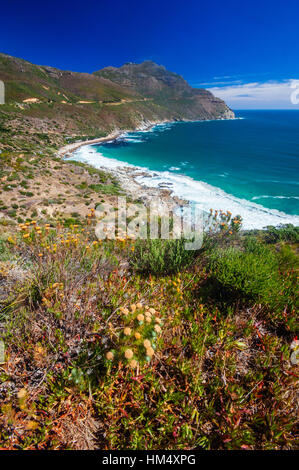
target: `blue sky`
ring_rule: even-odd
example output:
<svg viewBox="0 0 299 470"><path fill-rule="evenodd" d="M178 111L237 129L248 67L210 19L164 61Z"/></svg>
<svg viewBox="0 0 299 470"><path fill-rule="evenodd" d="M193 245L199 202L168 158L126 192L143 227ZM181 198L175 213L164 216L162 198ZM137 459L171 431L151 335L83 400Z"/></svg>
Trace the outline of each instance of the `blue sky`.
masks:
<svg viewBox="0 0 299 470"><path fill-rule="evenodd" d="M240 1L163 0L139 1L96 0L48 1L23 1L15 0L1 3L0 48L3 52L26 59L34 63L55 66L59 68L83 72L92 72L108 65L119 66L128 61L140 62L148 58L184 76L192 86L210 88L218 96L222 97L234 108L284 108L299 109L299 105L292 104L290 100L292 79L299 79L299 63L298 58L299 36L298 20L299 4L297 0L282 1L254 0L248 2Z"/></svg>

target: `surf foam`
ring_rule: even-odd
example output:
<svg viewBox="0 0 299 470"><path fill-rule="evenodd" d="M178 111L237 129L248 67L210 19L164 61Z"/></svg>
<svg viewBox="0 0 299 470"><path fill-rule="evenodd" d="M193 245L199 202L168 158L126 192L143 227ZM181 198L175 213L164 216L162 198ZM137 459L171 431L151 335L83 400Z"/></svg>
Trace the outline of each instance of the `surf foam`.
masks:
<svg viewBox="0 0 299 470"><path fill-rule="evenodd" d="M143 186L159 188L162 185L167 184L168 188L173 191L173 195L191 202L200 204L204 211L209 212L210 208L220 210L232 212L233 216L240 215L243 219L243 229L262 229L269 225L277 226L281 224L285 224L289 223L299 226L299 216L293 215L289 215L275 209L269 209L254 202L239 198L227 193L221 189L210 185L204 182L195 180L188 176L172 173L169 171L152 171L147 168L137 166L112 158L108 158L96 151L95 147L91 145L87 145L81 147L73 153L72 157L67 158L87 163L97 168L102 169L116 170L120 168L136 168L143 171L143 175L134 177L136 181Z"/></svg>

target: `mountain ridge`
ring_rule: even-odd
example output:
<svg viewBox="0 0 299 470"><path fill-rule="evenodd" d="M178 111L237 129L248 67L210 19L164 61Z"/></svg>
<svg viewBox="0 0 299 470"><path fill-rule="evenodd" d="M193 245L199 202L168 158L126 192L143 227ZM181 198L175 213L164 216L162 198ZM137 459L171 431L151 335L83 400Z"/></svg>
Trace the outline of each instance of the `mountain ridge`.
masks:
<svg viewBox="0 0 299 470"><path fill-rule="evenodd" d="M50 147L57 147L65 144L65 138L78 139L100 137L120 129L135 129L141 125L166 121L220 119L229 119L234 117L233 111L220 99L215 97L208 90L192 88L183 77L151 61L146 61L139 64L127 63L118 68L110 66L91 74L87 73L68 71L49 66L36 65L22 59L0 53L0 78L5 84L6 104L0 106L0 126L11 134L11 148L13 148L12 139L20 140L20 148L25 142L28 147L30 136L33 144L39 140L33 136L43 134ZM0 135L0 148L3 148L3 140ZM10 143L6 134L5 143Z"/></svg>
<svg viewBox="0 0 299 470"><path fill-rule="evenodd" d="M125 87L146 97L152 99L158 104L166 106L178 115L182 114L181 118L192 119L196 117L209 118L230 118L234 116L232 111L227 107L223 100L216 97L208 90L202 89L192 88L182 76L174 72L167 70L163 65L159 65L152 61L148 60L139 64L130 62L125 64L119 68L110 66L95 72L93 74L99 77L108 79L112 82ZM189 105L187 109L183 102L185 99Z"/></svg>

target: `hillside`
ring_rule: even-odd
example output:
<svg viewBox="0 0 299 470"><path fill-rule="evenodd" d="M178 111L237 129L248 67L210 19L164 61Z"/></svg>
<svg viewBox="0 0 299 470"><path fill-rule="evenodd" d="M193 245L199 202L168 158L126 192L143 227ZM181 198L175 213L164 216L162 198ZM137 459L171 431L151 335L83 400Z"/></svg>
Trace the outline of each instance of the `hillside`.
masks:
<svg viewBox="0 0 299 470"><path fill-rule="evenodd" d="M11 149L20 142L20 149L25 145L28 149L28 135L37 143L34 134L46 134L50 147L63 145L65 137L75 138L85 136L101 136L117 128L124 129L133 129L140 124L168 120L226 118L232 117L233 113L224 103L205 90L193 90L181 77L151 62L145 62L139 65L126 65L118 69L110 68L91 74L60 70L47 66L38 66L21 59L0 53L0 79L5 83L6 97L6 104L0 107L0 125L10 134L14 144L5 137L6 146L11 144ZM3 140L0 135L0 148L3 148Z"/></svg>
<svg viewBox="0 0 299 470"><path fill-rule="evenodd" d="M157 64L151 61L146 61L140 64L128 63L119 68L113 67L108 67L94 73L98 77L105 78L115 83L140 94L152 100L159 105L163 107L167 107L174 114L174 118L179 119L200 119L229 118L233 117L233 113L225 104L221 99L214 97L208 90L192 88L180 75L169 71L163 66Z"/></svg>
<svg viewBox="0 0 299 470"><path fill-rule="evenodd" d="M200 250L185 250L185 239L139 239L124 232L115 238L100 240L96 238L97 206L106 201L113 206L112 214L117 215L118 195L127 195L127 207L142 200L141 188L130 184L128 189L113 175L82 163L59 158L57 149L66 142L105 134L117 127L132 127L145 121L180 118L228 117L230 113L225 104L204 90L194 90L180 77L153 63L129 64L119 69L108 68L93 75L65 72L0 55L0 77L6 84L7 100L0 110L0 447L7 450L86 449L203 450L296 449L299 347L298 334L298 227L288 226L260 231L243 232L241 216L210 210L209 225ZM159 212L159 223L174 224ZM158 195L165 200L169 191L163 189Z"/></svg>

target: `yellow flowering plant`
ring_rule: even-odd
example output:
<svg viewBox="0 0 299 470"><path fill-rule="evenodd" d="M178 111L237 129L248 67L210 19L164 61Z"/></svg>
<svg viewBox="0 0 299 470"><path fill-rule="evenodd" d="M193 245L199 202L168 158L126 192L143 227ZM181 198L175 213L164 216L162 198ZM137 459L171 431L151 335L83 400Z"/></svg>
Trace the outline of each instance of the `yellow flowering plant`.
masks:
<svg viewBox="0 0 299 470"><path fill-rule="evenodd" d="M110 362L124 362L124 364L131 368L141 367L150 362L154 357L157 346L157 341L158 337L162 332L162 321L155 309L144 305L139 302L128 307L119 307L119 313L120 327L116 335L116 340L113 349L109 349L106 354L106 359Z"/></svg>

